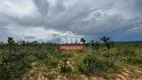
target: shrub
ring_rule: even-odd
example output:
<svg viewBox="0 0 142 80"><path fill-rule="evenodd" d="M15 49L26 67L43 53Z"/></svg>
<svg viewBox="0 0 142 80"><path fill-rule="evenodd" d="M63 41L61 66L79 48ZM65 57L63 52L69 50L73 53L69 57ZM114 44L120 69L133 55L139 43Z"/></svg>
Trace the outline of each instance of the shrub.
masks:
<svg viewBox="0 0 142 80"><path fill-rule="evenodd" d="M58 53L54 53L53 56L56 57L61 60L67 59L71 57L71 54L60 52L56 52Z"/></svg>
<svg viewBox="0 0 142 80"><path fill-rule="evenodd" d="M60 68L61 72L70 72L71 70L71 68L67 65L63 64L65 65L61 65Z"/></svg>
<svg viewBox="0 0 142 80"><path fill-rule="evenodd" d="M118 72L117 71L117 70L122 68L121 67L119 64L117 59L113 56L105 57L106 56L96 55L89 55L89 56L83 59L78 61L78 68L80 72L90 74L100 74L102 72L110 72L109 70L111 70L111 72Z"/></svg>
<svg viewBox="0 0 142 80"><path fill-rule="evenodd" d="M87 59L83 59L79 58L77 65L78 65L78 70L82 73L88 72L87 71L88 64Z"/></svg>
<svg viewBox="0 0 142 80"><path fill-rule="evenodd" d="M124 56L136 56L136 52L134 50L127 48L129 49L125 49L123 53Z"/></svg>
<svg viewBox="0 0 142 80"><path fill-rule="evenodd" d="M138 56L128 56L127 58L127 62L134 64L142 64L142 55Z"/></svg>
<svg viewBox="0 0 142 80"><path fill-rule="evenodd" d="M37 52L35 56L39 59L44 59L48 57L47 54L48 53L41 52Z"/></svg>
<svg viewBox="0 0 142 80"><path fill-rule="evenodd" d="M142 55L140 53L136 53L136 51L132 49L128 49L130 48L126 49L125 49L123 53L124 59L126 62L133 64L141 64L142 62L142 57L141 59Z"/></svg>
<svg viewBox="0 0 142 80"><path fill-rule="evenodd" d="M37 60L37 56L36 58L34 55L30 55L28 56L27 56L25 60L28 62L33 62Z"/></svg>
<svg viewBox="0 0 142 80"><path fill-rule="evenodd" d="M14 55L14 53L9 60L8 56L6 54L2 55L5 56L1 58L0 74L0 76L1 80L10 80L15 78L19 78L20 76L26 72L27 66L29 64L25 64L25 58L20 56L22 55L20 54L15 55L17 54Z"/></svg>
<svg viewBox="0 0 142 80"><path fill-rule="evenodd" d="M50 65L52 67L56 67L58 65L59 61L59 59L53 56L49 56L47 60L48 65Z"/></svg>

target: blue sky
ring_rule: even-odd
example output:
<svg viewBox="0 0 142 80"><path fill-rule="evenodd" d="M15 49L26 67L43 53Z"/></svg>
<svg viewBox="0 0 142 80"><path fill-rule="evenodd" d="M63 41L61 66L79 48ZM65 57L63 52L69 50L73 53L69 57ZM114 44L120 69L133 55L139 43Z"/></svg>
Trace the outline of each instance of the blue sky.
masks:
<svg viewBox="0 0 142 80"><path fill-rule="evenodd" d="M112 39L117 41L142 40L142 0L0 0L0 41L7 41L7 37L12 37L16 40L20 40L33 41L35 40L40 41L46 41L54 39L54 37L60 36L66 32L69 31L73 32L76 35L84 35L87 40L93 40L91 39L97 40L104 35L112 38Z"/></svg>

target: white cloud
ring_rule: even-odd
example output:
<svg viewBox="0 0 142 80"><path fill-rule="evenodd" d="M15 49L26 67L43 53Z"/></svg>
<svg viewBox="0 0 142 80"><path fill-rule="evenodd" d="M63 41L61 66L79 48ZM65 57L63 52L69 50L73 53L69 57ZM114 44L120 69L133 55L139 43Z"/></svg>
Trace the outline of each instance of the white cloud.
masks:
<svg viewBox="0 0 142 80"><path fill-rule="evenodd" d="M35 11L36 11L36 7L32 1L33 0L5 0L0 3L1 4L0 7L0 13L2 14L3 12L3 14L15 17L19 17L20 18L26 16L32 16Z"/></svg>
<svg viewBox="0 0 142 80"><path fill-rule="evenodd" d="M26 28L22 27L16 27L14 25L13 25L12 24L10 28L9 26L5 26L6 29L7 27L7 30L12 37L15 37L13 38L17 41L20 40L33 41L37 41L35 40L40 41L47 41L51 40L49 41L59 39L64 36L65 37L66 36L70 36L70 34L66 34L66 32L60 32L56 30L50 29L47 30L46 28L42 27L35 27L37 28L33 27ZM74 36L79 36L81 35L73 34L72 38ZM14 26L13 28L12 25L13 26Z"/></svg>
<svg viewBox="0 0 142 80"><path fill-rule="evenodd" d="M2 38L9 36L14 36L17 40L20 39L25 39L36 40L41 40L39 39L46 40L51 39L54 37L53 36L62 34L67 31L71 31L74 33L78 33L80 34L89 36L101 34L109 35L110 34L118 35L120 33L125 34L125 32L129 33L138 32L142 32L141 27L142 17L139 16L141 13L139 6L140 0L116 0L118 1L112 0L61 0L0 0L0 29L3 29L4 31L5 36L2 36Z"/></svg>

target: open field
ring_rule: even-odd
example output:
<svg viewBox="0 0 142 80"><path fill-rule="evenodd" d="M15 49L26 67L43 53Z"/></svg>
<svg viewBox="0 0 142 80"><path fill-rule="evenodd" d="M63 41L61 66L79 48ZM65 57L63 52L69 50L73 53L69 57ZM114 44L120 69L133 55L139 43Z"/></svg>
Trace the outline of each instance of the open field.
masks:
<svg viewBox="0 0 142 80"><path fill-rule="evenodd" d="M97 43L93 43L94 45L85 43L85 50L83 51L59 51L58 48L58 44L48 43L42 43L42 44L35 42L28 43L22 42L18 43L15 43L11 44L1 43L0 46L0 79L3 80L142 80L142 42L114 42L113 46L108 47L104 44L106 43L99 43L99 45L95 44Z"/></svg>
<svg viewBox="0 0 142 80"><path fill-rule="evenodd" d="M142 80L142 0L0 0L0 80Z"/></svg>

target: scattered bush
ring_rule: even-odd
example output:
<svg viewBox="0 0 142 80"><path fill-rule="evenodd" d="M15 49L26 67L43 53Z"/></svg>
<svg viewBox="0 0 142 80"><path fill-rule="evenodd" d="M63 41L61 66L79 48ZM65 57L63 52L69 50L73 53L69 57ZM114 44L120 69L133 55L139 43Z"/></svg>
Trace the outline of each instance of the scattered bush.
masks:
<svg viewBox="0 0 142 80"><path fill-rule="evenodd" d="M127 62L131 63L132 64L142 64L142 55L138 55L140 56L127 56Z"/></svg>
<svg viewBox="0 0 142 80"><path fill-rule="evenodd" d="M72 54L64 52L58 51L57 48L57 44L49 43L43 43L41 44L36 41L29 43L31 42L25 43L27 42L24 42L18 45L18 44L14 42L13 38L9 38L8 40L8 44L0 44L0 79L3 80L13 80L16 78L20 79L21 76L27 71L28 67L31 63L31 62L42 61L46 64L47 64L47 68L49 65L49 68L57 68L57 66L60 67L60 71L63 72L63 73L72 71L72 68L68 65L66 63L68 60L72 55ZM120 60L128 63L133 64L139 65L142 64L142 55L140 52L141 45L140 44L138 45L138 43L135 45L131 43L127 44L128 43L119 43L115 44L115 49L113 49L118 51L113 52L111 48L114 47L114 42L110 41L110 38L108 38L104 36L101 40L105 43L95 42L97 43L94 43L93 39L91 43L93 50L98 54L92 54L86 51L82 52L80 53L82 54L76 54L80 56L77 59L77 60L76 64L79 72L83 73L84 74L88 74L101 75L101 76L113 73L116 73L121 71L121 64L124 62L118 63L121 61ZM51 80L55 74L54 74L48 74L50 75L45 75L48 76ZM136 46L139 46L139 48L131 47L131 48L129 47L133 45ZM83 38L82 41L85 45L85 41ZM59 63L60 60L63 64L59 65L60 61ZM90 47L87 47L87 49L91 50ZM73 65L73 67L76 67L74 64ZM107 51L106 49L107 47Z"/></svg>
<svg viewBox="0 0 142 80"><path fill-rule="evenodd" d="M48 65L52 67L57 67L58 63L59 63L59 59L55 57L51 56L49 56L47 60Z"/></svg>
<svg viewBox="0 0 142 80"><path fill-rule="evenodd" d="M71 70L71 68L67 65L63 64L65 65L61 65L60 68L61 72L70 72Z"/></svg>
<svg viewBox="0 0 142 80"><path fill-rule="evenodd" d="M121 69L121 66L119 64L117 59L113 56L105 57L106 56L94 55L89 55L89 56L83 59L84 60L79 60L78 64L78 68L80 72L82 72L86 74L86 73L89 74L100 74L102 72L108 72L111 68L112 72L117 72L118 69Z"/></svg>
<svg viewBox="0 0 142 80"><path fill-rule="evenodd" d="M136 52L132 49L128 49L130 48L126 49L125 49L123 53L124 56L136 56Z"/></svg>
<svg viewBox="0 0 142 80"><path fill-rule="evenodd" d="M21 54L15 55L17 54L13 55L12 56L10 59L8 57L10 56L6 56L6 53L5 56L1 58L2 60L1 59L2 63L1 61L0 72L0 76L1 80L10 80L15 78L19 78L20 76L26 72L27 68L27 66L30 64L27 64L24 57L21 57Z"/></svg>

